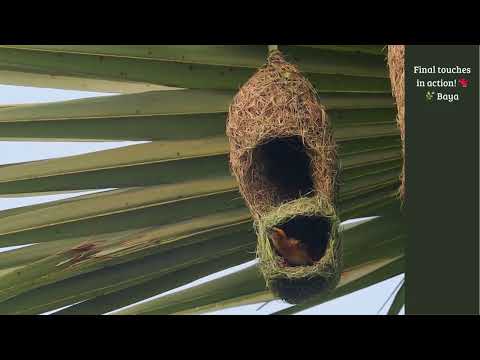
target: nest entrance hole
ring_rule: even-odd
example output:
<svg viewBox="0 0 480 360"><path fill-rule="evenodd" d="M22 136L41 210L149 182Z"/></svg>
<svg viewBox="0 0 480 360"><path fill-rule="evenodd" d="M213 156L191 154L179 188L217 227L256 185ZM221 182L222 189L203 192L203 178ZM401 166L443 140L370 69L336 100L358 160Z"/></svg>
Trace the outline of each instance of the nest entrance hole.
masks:
<svg viewBox="0 0 480 360"><path fill-rule="evenodd" d="M316 262L320 260L325 254L330 239L332 226L331 222L328 218L320 216L311 216L299 215L284 223L276 226L282 229L288 237L297 239L304 243L311 258Z"/></svg>
<svg viewBox="0 0 480 360"><path fill-rule="evenodd" d="M314 187L310 163L312 163L300 136L293 136L292 137L274 138L269 141L259 145L253 150L253 160L254 164L258 164L256 171L260 171L256 175L263 178L263 182L268 184L274 192L279 202L290 201L302 197L313 196L313 191Z"/></svg>

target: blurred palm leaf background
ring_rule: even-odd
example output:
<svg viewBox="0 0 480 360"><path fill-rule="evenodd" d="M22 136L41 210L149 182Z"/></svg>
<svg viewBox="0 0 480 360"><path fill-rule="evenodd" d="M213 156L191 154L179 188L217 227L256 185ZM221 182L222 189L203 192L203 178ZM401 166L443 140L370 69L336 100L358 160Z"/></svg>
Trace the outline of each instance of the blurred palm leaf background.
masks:
<svg viewBox="0 0 480 360"><path fill-rule="evenodd" d="M66 314L103 314L128 306L118 314L192 314L273 300L255 264L232 274L139 304L134 303L190 283L200 278L254 259L256 240L249 215L228 168L228 145L225 135L225 124L229 103L238 88L266 61L268 45L205 46L103 46L62 46L0 46L0 83L6 84L113 93L117 95L51 103L0 106L0 141L98 141L131 140L145 143L80 155L0 166L0 197L31 196L91 190L114 189L0 212L0 247L30 244L36 245L0 254L0 314L37 314L76 304L58 312ZM397 195L401 165L401 150L383 45L304 45L300 46L278 46L288 61L297 64L318 91L321 101L327 108L338 144L343 173L340 194L341 220L373 216L377 218L342 226L345 247L345 271L336 291L278 312L294 313L391 278L404 272L404 244L406 236ZM403 305L403 285L396 295L389 311L397 314Z"/></svg>

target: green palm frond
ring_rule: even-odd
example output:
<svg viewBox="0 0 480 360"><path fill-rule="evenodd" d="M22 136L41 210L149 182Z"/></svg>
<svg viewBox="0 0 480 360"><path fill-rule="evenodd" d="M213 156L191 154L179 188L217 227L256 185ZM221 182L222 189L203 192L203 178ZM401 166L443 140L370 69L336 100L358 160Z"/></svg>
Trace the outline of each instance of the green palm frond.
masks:
<svg viewBox="0 0 480 360"><path fill-rule="evenodd" d="M390 315L398 315L401 309L404 307L405 303L405 284L403 279L400 287L396 293L393 301L389 309L387 314Z"/></svg>
<svg viewBox="0 0 480 360"><path fill-rule="evenodd" d="M293 306L278 313L294 313L306 308L337 298L377 282L396 275L402 271L403 257L402 250L405 234L402 230L401 219L397 216L389 215L349 229L343 232L346 254L345 273L335 292L312 299L306 304ZM272 295L265 291L263 281L257 267L252 267L207 283L128 308L116 314L192 314L223 309L234 306L249 304L273 299ZM88 304L78 305L77 309L85 308Z"/></svg>
<svg viewBox="0 0 480 360"><path fill-rule="evenodd" d="M268 46L85 46L23 45L19 46L0 46L0 79L1 83L120 93L116 95L53 103L0 106L0 140L43 141L99 141L132 140L146 143L80 155L0 166L0 196L26 196L98 189L113 190L0 212L0 247L36 243L32 246L0 254L0 314L37 314L80 302L60 313L105 313L186 284L207 275L254 259L256 241L248 212L228 168L228 145L225 135L225 120L229 104L236 90L265 61ZM332 296L349 293L402 272L404 231L401 223L396 195L401 164L401 145L384 57L380 45L311 45L307 46L279 46L289 60L298 64L315 86L330 115L342 165L342 184L339 196L341 220L381 214L383 218L345 231L349 246L345 254L348 266L358 277L341 284ZM234 305L263 301L272 298L255 267L130 309L130 313L195 313ZM299 311L305 307L298 305L284 311ZM310 307L326 300L314 299Z"/></svg>

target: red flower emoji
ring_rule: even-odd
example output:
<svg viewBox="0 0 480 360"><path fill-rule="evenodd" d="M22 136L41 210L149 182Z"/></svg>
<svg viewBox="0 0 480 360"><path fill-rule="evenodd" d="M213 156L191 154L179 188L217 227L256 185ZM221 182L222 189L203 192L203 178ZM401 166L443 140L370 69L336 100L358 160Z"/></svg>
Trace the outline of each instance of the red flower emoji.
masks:
<svg viewBox="0 0 480 360"><path fill-rule="evenodd" d="M461 78L460 80L459 78L459 82L461 86L465 88L468 87L469 80L465 79L466 78Z"/></svg>

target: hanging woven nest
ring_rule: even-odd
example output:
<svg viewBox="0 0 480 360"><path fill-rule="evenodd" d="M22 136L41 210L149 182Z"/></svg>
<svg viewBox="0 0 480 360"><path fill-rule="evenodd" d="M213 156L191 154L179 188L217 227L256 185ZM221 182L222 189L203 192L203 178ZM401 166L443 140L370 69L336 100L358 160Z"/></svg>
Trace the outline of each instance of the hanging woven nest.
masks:
<svg viewBox="0 0 480 360"><path fill-rule="evenodd" d="M295 66L286 62L279 51L272 51L266 65L262 66L241 88L234 98L229 110L226 132L230 143L230 167L238 181L240 190L252 214L258 239L257 253L267 285L277 296L291 303L299 303L311 296L334 288L338 282L341 266L341 243L338 231L339 221L336 210L337 172L336 146L325 110L319 102L314 88ZM309 262L292 264L291 258L282 253L272 240L272 231L281 231L286 237L288 244L300 244Z"/></svg>
<svg viewBox="0 0 480 360"><path fill-rule="evenodd" d="M403 168L400 178L401 184L399 190L399 194L402 201L405 199L405 142L405 69L404 71L405 63L405 45L388 45L388 64L392 90L393 96L395 100L397 108L397 124L399 128L402 142Z"/></svg>

